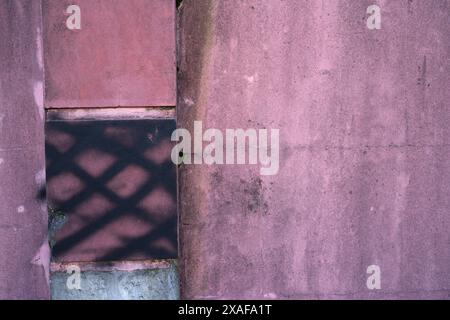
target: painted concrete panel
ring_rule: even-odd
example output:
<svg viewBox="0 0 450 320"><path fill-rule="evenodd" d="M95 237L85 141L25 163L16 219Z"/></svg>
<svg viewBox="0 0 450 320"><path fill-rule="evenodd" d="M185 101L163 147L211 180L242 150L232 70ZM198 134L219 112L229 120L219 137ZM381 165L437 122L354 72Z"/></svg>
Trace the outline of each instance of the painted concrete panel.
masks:
<svg viewBox="0 0 450 320"><path fill-rule="evenodd" d="M175 263L171 263L168 268L158 269L138 270L126 271L122 270L106 271L96 271L90 270L81 272L80 276L79 289L73 287L70 277L73 276L73 272L69 273L65 272L53 272L51 275L51 285L52 299L59 300L175 300L179 298L178 279L177 268Z"/></svg>
<svg viewBox="0 0 450 320"><path fill-rule="evenodd" d="M63 0L59 1L43 0L45 65L46 71L45 106L55 108L160 106L174 106L176 97L175 18L175 2L166 0ZM68 8L76 4L78 9ZM76 23L79 17L80 25Z"/></svg>
<svg viewBox="0 0 450 320"><path fill-rule="evenodd" d="M43 85L43 75L40 1L5 0L0 2L0 155L0 299L45 299L49 297L48 271L49 267L49 254L47 238L47 214L45 202L44 130Z"/></svg>
<svg viewBox="0 0 450 320"><path fill-rule="evenodd" d="M333 0L327 1L231 1L205 2L184 0L180 17L180 67L178 119L180 127L192 129L194 120L202 120L204 128L280 128L280 170L276 176L261 176L256 165L181 165L180 170L180 225L182 298L389 298L450 298L450 172L449 133L450 109L450 41L448 36L450 1L375 1L381 7L381 29L369 30L367 9L374 1ZM367 268L372 265L380 266L381 273L381 289L369 290Z"/></svg>
<svg viewBox="0 0 450 320"><path fill-rule="evenodd" d="M46 121L47 195L49 205L49 213L51 232L52 258L56 261L105 261L177 258L176 166L171 160L170 155L173 144L170 140L171 133L175 128L175 120L84 120L76 121L56 120Z"/></svg>

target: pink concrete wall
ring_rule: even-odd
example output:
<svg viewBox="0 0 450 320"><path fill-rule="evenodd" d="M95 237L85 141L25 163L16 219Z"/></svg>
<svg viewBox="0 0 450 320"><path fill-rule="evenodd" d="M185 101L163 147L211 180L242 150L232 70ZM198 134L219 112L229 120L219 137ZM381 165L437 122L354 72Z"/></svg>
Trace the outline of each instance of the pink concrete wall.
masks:
<svg viewBox="0 0 450 320"><path fill-rule="evenodd" d="M49 297L48 271L49 257L47 237L47 212L44 200L45 194L44 135L43 80L41 12L40 1L12 0L2 0L0 6L0 178L0 299L44 299Z"/></svg>
<svg viewBox="0 0 450 320"><path fill-rule="evenodd" d="M277 176L260 176L256 166L180 166L180 213L182 269L182 296L189 298L450 298L450 150L449 146L450 88L450 1L383 1L379 0L279 1L219 1L213 2L185 0L180 18L179 126L192 129L193 120L202 120L206 128L280 128L280 170ZM366 8L375 2L382 9L382 26L380 30L368 30ZM370 264L381 267L381 290L368 291L366 270Z"/></svg>

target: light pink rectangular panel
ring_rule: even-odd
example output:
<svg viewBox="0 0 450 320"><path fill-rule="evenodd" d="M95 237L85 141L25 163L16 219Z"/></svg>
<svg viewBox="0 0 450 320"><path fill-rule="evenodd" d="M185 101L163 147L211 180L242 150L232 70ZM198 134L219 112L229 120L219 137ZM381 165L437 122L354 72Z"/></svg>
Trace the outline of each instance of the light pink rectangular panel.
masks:
<svg viewBox="0 0 450 320"><path fill-rule="evenodd" d="M176 99L175 16L175 1L163 0L64 0L57 1L44 0L43 2L46 85L45 104L47 108L113 107L118 106L130 107L135 106L174 106ZM68 29L66 21L73 16L66 9L71 5L77 5L80 9L80 29Z"/></svg>

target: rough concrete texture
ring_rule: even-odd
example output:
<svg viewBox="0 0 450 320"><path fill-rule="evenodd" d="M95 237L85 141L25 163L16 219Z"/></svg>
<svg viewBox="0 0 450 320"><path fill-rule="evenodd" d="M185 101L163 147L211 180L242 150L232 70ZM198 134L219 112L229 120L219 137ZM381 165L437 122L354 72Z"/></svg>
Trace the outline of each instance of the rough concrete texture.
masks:
<svg viewBox="0 0 450 320"><path fill-rule="evenodd" d="M168 106L174 106L176 99L175 10L175 1L163 0L57 0L43 0L45 66L46 70L45 106L55 108L105 107ZM66 11L70 5L77 5L80 10L80 29L69 29L66 25L67 20L72 21L71 14Z"/></svg>
<svg viewBox="0 0 450 320"><path fill-rule="evenodd" d="M61 300L150 300L154 299L161 300L174 300L179 298L178 277L176 264L173 262L169 268L159 269L127 271L107 271L109 272L87 271L81 272L80 290L76 289L68 289L67 283L68 279L71 275L63 272L55 272L51 274L51 287L52 299Z"/></svg>
<svg viewBox="0 0 450 320"><path fill-rule="evenodd" d="M193 120L202 120L205 128L280 128L280 170L277 176L259 176L258 166L180 166L181 268L182 298L389 298L450 298L450 128L450 37L450 1L441 0L413 1L348 0L300 1L194 1L184 0L180 17L179 125L192 130ZM380 30L368 30L366 8L375 3L381 7L382 25ZM381 267L381 289L371 291L366 287L367 269L371 264Z"/></svg>
<svg viewBox="0 0 450 320"><path fill-rule="evenodd" d="M45 187L43 84L43 76L40 1L12 0L2 0L0 6L0 162L0 299L44 299L49 297L48 276L49 254L47 238L47 215L43 191Z"/></svg>

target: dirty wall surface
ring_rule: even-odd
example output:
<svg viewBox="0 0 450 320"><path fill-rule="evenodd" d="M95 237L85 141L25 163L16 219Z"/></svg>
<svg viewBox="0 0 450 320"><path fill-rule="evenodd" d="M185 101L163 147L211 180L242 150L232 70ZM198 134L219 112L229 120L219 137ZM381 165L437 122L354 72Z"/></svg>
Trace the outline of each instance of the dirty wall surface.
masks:
<svg viewBox="0 0 450 320"><path fill-rule="evenodd" d="M276 176L261 176L256 165L181 165L180 170L180 237L182 261L182 297L191 298L449 298L450 286L450 169L449 124L450 78L450 1L251 1L184 1L179 19L179 126L192 130L194 120L202 120L205 128L280 128L280 170ZM381 9L381 29L368 30L366 9L375 2ZM379 266L381 274L381 290L369 290L366 284L368 266Z"/></svg>

